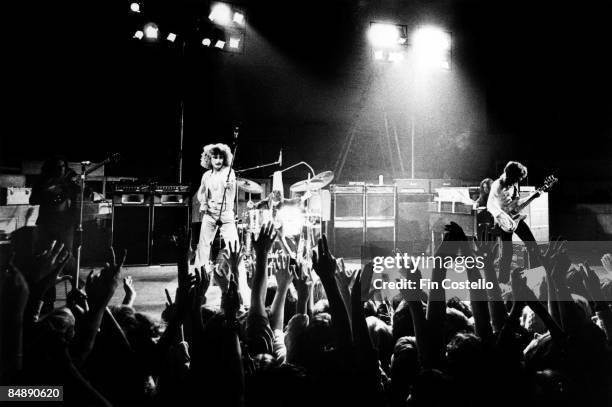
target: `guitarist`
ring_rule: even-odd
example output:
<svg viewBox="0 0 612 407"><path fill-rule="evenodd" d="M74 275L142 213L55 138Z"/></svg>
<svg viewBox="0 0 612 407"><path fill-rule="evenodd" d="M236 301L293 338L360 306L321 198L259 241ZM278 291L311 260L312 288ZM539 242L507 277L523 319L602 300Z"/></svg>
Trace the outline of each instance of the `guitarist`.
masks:
<svg viewBox="0 0 612 407"><path fill-rule="evenodd" d="M509 161L505 166L503 174L496 180L492 183L489 196L487 202L487 209L491 214L494 220L498 232L500 233L502 241L502 251L500 261L499 281L503 283L508 283L510 276L510 270L512 259L512 238L514 232L524 242L529 253L530 258L537 266L539 263L540 253L534 237L529 227L522 219L518 222L508 214L509 206L518 200L520 191L518 183L527 177L527 168L521 163L514 161Z"/></svg>

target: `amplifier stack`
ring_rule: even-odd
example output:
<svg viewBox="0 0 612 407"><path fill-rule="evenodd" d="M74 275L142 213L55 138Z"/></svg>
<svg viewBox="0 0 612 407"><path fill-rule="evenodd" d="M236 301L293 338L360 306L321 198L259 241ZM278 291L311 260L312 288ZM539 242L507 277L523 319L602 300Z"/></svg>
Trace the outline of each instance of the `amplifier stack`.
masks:
<svg viewBox="0 0 612 407"><path fill-rule="evenodd" d="M190 206L190 194L188 186L178 185L143 184L125 184L116 186L113 195L113 214L112 229L113 247L120 249L127 249L128 253L125 264L134 265L167 264L176 263L176 249L175 240L182 228L186 228L189 224Z"/></svg>
<svg viewBox="0 0 612 407"><path fill-rule="evenodd" d="M397 185L331 185L332 203L332 217L329 231L331 244L337 257L358 258L362 256L362 246L371 255L373 250L388 251L394 249L425 251L430 241L428 214L429 205L434 195L429 193L429 180L398 180Z"/></svg>

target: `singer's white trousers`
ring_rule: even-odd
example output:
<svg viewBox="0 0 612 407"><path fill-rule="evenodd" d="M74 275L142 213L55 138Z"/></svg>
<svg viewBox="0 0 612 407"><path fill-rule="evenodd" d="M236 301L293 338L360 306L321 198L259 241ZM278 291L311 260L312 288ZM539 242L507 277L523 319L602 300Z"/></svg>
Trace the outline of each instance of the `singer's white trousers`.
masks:
<svg viewBox="0 0 612 407"><path fill-rule="evenodd" d="M209 214L203 214L198 246L197 248L195 261L194 263L195 267L208 266L211 249L211 244L215 236L217 228L216 225L216 217L214 217ZM233 212L224 212L221 217L223 223L220 228L220 232L226 246L231 243L234 244L238 241L238 234L234 220L234 216Z"/></svg>

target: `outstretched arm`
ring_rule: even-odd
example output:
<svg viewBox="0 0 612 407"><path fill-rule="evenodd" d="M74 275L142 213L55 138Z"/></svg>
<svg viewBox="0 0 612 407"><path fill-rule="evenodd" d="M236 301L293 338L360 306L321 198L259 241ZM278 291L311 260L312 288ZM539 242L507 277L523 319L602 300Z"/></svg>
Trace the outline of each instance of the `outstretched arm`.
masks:
<svg viewBox="0 0 612 407"><path fill-rule="evenodd" d="M352 342L352 337L350 323L347 311L335 278L336 260L330 252L328 247L326 235L323 236L318 243L318 253L313 251L313 267L321 279L330 305L330 312L332 316L332 326L340 347L346 350L350 349Z"/></svg>

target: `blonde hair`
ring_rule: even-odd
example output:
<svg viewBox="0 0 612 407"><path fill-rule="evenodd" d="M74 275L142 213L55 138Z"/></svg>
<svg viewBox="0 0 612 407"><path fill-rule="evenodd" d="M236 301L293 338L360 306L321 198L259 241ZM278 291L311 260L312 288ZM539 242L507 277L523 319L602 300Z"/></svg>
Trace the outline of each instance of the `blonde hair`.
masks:
<svg viewBox="0 0 612 407"><path fill-rule="evenodd" d="M210 169L212 166L211 161L212 155L223 155L224 159L223 166L229 166L232 161L233 155L229 146L221 143L211 144L207 145L203 148L204 152L204 161L201 165L206 169Z"/></svg>

